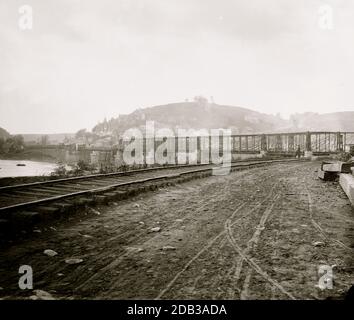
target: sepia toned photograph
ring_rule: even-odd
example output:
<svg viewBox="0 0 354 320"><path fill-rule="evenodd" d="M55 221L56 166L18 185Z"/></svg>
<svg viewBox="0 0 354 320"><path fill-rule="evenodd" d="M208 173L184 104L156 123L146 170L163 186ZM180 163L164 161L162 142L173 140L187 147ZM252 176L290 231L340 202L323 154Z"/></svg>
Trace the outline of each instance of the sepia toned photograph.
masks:
<svg viewBox="0 0 354 320"><path fill-rule="evenodd" d="M160 317L168 315L230 315L231 307L228 303L243 300L353 300L354 292L354 19L354 2L341 0L0 0L0 300L32 301L37 300L124 300L130 303L122 312L128 316ZM155 302L171 301L168 308Z"/></svg>

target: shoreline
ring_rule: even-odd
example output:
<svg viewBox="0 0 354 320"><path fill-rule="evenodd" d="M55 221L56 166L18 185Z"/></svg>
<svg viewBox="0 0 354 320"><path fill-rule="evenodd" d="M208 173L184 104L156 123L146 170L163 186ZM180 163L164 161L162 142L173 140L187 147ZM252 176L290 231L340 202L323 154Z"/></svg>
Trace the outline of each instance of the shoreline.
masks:
<svg viewBox="0 0 354 320"><path fill-rule="evenodd" d="M19 153L11 154L0 154L0 160L8 160L29 161L46 162L49 163L58 163L58 159L55 158L47 155L45 155L38 151L29 150L25 150Z"/></svg>

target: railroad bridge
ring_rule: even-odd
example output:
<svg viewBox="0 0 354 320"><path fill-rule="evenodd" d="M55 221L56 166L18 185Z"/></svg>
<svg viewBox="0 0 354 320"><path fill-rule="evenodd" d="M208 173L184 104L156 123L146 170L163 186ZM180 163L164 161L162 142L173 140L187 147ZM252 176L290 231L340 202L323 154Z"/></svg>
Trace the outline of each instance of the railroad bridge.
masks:
<svg viewBox="0 0 354 320"><path fill-rule="evenodd" d="M266 154L273 155L294 156L296 150L299 146L301 152L316 155L340 153L344 151L349 152L350 148L354 146L354 132L327 132L302 132L232 135L230 143L232 158L234 160L261 157ZM82 146L78 147L74 145L64 146L33 146L28 148L39 152L44 156L49 156L65 163L74 164L80 160L91 164L95 164L102 167L113 168L118 167L124 164L123 157L124 148L132 141L121 139L118 144L112 147L90 147ZM148 163L148 158L152 151L149 147L155 150L163 143L174 138L177 141L170 141L174 146L174 153L177 155L175 163L179 163L177 159L179 154L185 152L189 161L191 160L190 154L194 152L199 153L203 147L203 140L201 136L183 137L158 139L150 138L155 141L148 142L149 139L142 139L143 151L142 149L143 158L142 163ZM223 137L220 135L220 141L218 141L219 151L222 155L223 145ZM182 139L185 145L182 151L179 146ZM196 155L196 162L200 164L200 156ZM210 139L210 145L213 139Z"/></svg>
<svg viewBox="0 0 354 320"><path fill-rule="evenodd" d="M298 147L304 156L334 154L344 152L349 152L354 145L354 132L292 132L290 133L249 134L232 135L228 138L233 160L256 157L261 157L264 155L273 155L294 156ZM173 144L174 148L174 152L177 160L178 154L185 152L186 154L196 153L195 157L197 164L201 162L199 153L205 151L205 140L208 144L206 148L209 153L218 150L221 155L225 141L225 136L220 135L218 138L214 139L201 136L154 138L149 138L155 141L147 141L150 139L143 139L142 143L144 163L148 163L147 159L153 150L157 150L164 142L166 146ZM121 140L115 152L117 161L122 161L120 155L131 140ZM213 143L217 144L216 148L212 148ZM184 140L181 147L181 140Z"/></svg>
<svg viewBox="0 0 354 320"><path fill-rule="evenodd" d="M301 151L305 151L317 153L336 153L345 151L349 151L350 146L354 146L354 132L297 132L293 133L258 134L252 135L236 135L232 136L233 148L233 152L258 152L263 151L292 153L296 151L296 150L299 145Z"/></svg>

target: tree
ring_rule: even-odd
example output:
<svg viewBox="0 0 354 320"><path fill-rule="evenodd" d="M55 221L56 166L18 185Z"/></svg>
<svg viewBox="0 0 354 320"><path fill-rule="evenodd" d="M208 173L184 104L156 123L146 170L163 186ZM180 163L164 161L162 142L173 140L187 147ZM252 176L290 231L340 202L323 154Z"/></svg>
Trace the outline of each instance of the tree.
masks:
<svg viewBox="0 0 354 320"><path fill-rule="evenodd" d="M86 129L80 129L80 130L76 132L75 137L76 138L82 138L86 137L87 131Z"/></svg>
<svg viewBox="0 0 354 320"><path fill-rule="evenodd" d="M3 150L5 143L5 138L4 140L1 136L0 139L0 154L1 154L5 151Z"/></svg>
<svg viewBox="0 0 354 320"><path fill-rule="evenodd" d="M66 134L65 137L63 141L64 144L66 144L70 142L70 140L67 136Z"/></svg>
<svg viewBox="0 0 354 320"><path fill-rule="evenodd" d="M194 101L203 106L207 105L208 103L208 99L202 96L195 96L194 99Z"/></svg>
<svg viewBox="0 0 354 320"><path fill-rule="evenodd" d="M12 136L7 139L6 139L5 143L3 143L2 149L4 153L17 153L21 152L24 148L24 140L23 136L19 135L14 135L16 136Z"/></svg>

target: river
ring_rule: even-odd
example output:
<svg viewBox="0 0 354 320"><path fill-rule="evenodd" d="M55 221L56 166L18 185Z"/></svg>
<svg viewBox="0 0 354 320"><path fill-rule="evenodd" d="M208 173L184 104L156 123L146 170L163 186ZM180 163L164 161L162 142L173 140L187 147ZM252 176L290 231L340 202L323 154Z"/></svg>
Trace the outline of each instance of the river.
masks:
<svg viewBox="0 0 354 320"><path fill-rule="evenodd" d="M54 170L57 166L57 164L53 163L41 162L25 160L0 160L0 177L14 177L31 176L35 176L50 175ZM17 164L22 164L26 166L17 166Z"/></svg>

